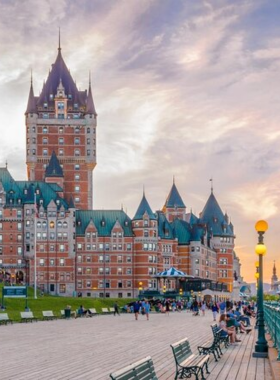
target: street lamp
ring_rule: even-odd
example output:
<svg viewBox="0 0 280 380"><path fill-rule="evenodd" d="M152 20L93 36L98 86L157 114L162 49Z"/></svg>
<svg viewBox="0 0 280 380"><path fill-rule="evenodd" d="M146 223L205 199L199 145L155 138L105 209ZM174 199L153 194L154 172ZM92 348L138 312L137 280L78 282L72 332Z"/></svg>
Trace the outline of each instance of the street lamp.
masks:
<svg viewBox="0 0 280 380"><path fill-rule="evenodd" d="M141 295L141 293L143 289L142 285L144 284L141 282L139 282L139 288L138 286L139 294L139 298Z"/></svg>
<svg viewBox="0 0 280 380"><path fill-rule="evenodd" d="M255 346L255 351L252 355L253 357L262 358L268 358L268 346L267 342L265 338L264 319L263 300L263 257L266 252L266 247L263 242L264 234L268 228L268 225L266 221L261 220L256 223L255 228L258 233L258 243L255 248L255 253L259 256L258 289L257 297L258 297L257 311L258 339Z"/></svg>

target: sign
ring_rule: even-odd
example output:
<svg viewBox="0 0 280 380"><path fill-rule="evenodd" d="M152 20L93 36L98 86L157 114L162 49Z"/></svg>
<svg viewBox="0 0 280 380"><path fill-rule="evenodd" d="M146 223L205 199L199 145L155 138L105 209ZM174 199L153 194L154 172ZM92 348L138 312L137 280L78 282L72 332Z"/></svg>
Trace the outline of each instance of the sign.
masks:
<svg viewBox="0 0 280 380"><path fill-rule="evenodd" d="M3 289L3 297L24 298L27 297L27 288L24 286L4 286Z"/></svg>

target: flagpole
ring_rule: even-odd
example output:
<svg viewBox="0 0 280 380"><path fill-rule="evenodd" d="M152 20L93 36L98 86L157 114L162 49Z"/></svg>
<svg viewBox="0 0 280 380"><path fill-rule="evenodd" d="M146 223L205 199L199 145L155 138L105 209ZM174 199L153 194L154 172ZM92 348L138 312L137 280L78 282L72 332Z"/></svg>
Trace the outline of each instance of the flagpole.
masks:
<svg viewBox="0 0 280 380"><path fill-rule="evenodd" d="M36 197L36 190L34 193L34 299L37 299L37 262L36 245L36 239L37 241L36 233L37 235L36 228L36 216L37 212Z"/></svg>

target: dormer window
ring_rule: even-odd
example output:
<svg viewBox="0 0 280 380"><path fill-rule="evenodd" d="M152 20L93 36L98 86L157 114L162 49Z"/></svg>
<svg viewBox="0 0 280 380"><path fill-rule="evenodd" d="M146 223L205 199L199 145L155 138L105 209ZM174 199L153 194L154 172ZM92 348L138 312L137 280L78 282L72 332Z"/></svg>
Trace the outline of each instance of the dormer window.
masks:
<svg viewBox="0 0 280 380"><path fill-rule="evenodd" d="M72 94L68 94L68 97L71 101L72 97Z"/></svg>
<svg viewBox="0 0 280 380"><path fill-rule="evenodd" d="M36 191L37 196L38 195L40 194L40 190L38 188Z"/></svg>
<svg viewBox="0 0 280 380"><path fill-rule="evenodd" d="M45 102L44 104L44 108L47 109L48 107L48 103Z"/></svg>
<svg viewBox="0 0 280 380"><path fill-rule="evenodd" d="M78 104L76 103L74 103L74 109L77 110L78 108Z"/></svg>
<svg viewBox="0 0 280 380"><path fill-rule="evenodd" d="M50 94L49 98L50 96L50 100L53 100L53 94Z"/></svg>
<svg viewBox="0 0 280 380"><path fill-rule="evenodd" d="M104 227L105 225L105 220L102 220L101 222L101 226Z"/></svg>

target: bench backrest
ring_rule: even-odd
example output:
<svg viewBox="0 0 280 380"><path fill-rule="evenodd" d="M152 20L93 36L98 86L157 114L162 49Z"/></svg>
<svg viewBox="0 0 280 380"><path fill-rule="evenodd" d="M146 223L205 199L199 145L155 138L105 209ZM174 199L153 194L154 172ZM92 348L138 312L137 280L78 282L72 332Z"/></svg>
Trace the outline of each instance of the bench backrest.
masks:
<svg viewBox="0 0 280 380"><path fill-rule="evenodd" d="M214 337L218 334L219 334L220 330L219 326L216 324L212 324L211 327Z"/></svg>
<svg viewBox="0 0 280 380"><path fill-rule="evenodd" d="M61 311L61 316L65 316L65 310L64 309L59 311Z"/></svg>
<svg viewBox="0 0 280 380"><path fill-rule="evenodd" d="M110 312L115 312L115 309L111 307L109 309Z"/></svg>
<svg viewBox="0 0 280 380"><path fill-rule="evenodd" d="M92 314L97 314L97 312L95 308L91 308L89 309Z"/></svg>
<svg viewBox="0 0 280 380"><path fill-rule="evenodd" d="M192 355L191 347L187 338L184 339L179 341L171 345L171 346L176 363L179 364L186 359Z"/></svg>
<svg viewBox="0 0 280 380"><path fill-rule="evenodd" d="M10 320L9 319L8 314L6 313L0 313L0 321Z"/></svg>
<svg viewBox="0 0 280 380"><path fill-rule="evenodd" d="M54 317L53 311L42 311L43 316L46 317Z"/></svg>
<svg viewBox="0 0 280 380"><path fill-rule="evenodd" d="M21 316L21 318L34 318L33 313L34 312L20 312Z"/></svg>
<svg viewBox="0 0 280 380"><path fill-rule="evenodd" d="M104 313L108 313L109 312L108 308L102 308L102 312Z"/></svg>
<svg viewBox="0 0 280 380"><path fill-rule="evenodd" d="M114 373L110 374L111 379L116 380L157 380L157 377L154 368L153 362L150 356L145 358L124 368Z"/></svg>

